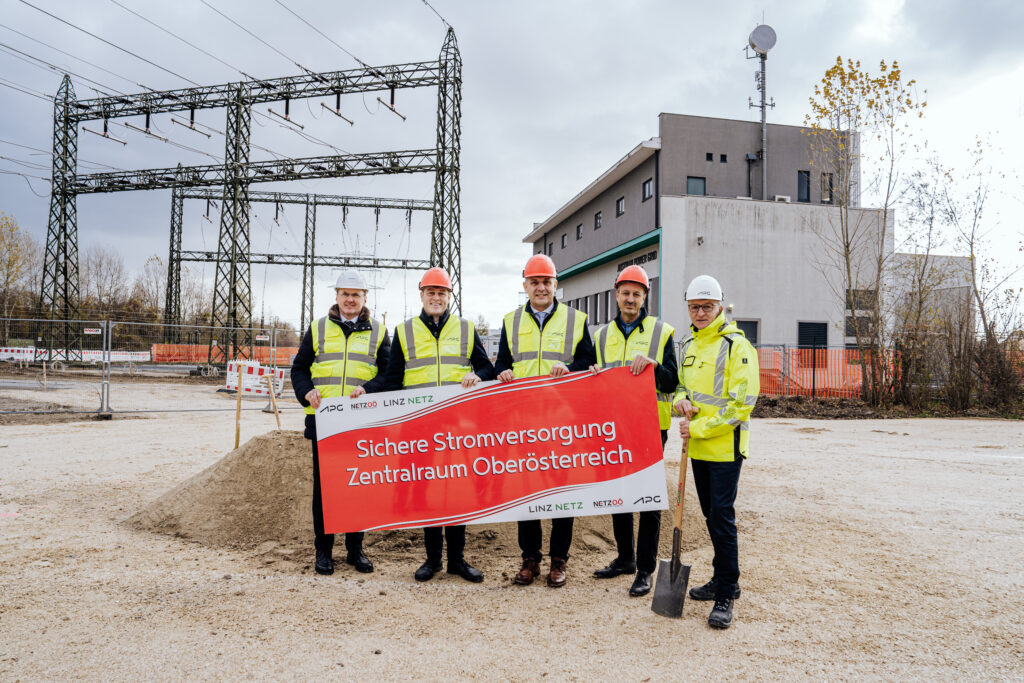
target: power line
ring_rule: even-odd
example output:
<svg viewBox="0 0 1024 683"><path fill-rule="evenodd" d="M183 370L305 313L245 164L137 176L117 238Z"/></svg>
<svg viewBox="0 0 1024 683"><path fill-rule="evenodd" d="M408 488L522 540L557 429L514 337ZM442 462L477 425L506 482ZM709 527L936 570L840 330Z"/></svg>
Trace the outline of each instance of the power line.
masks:
<svg viewBox="0 0 1024 683"><path fill-rule="evenodd" d="M425 5L442 21L446 28L451 28L451 26L443 16L426 0L422 0L423 4Z"/></svg>
<svg viewBox="0 0 1024 683"><path fill-rule="evenodd" d="M125 77L87 60L83 59L61 49L32 37L22 32L0 23L0 27L4 28L27 39L49 48L87 65L100 70L134 85L146 90L152 90L152 89L131 79Z"/></svg>
<svg viewBox="0 0 1024 683"><path fill-rule="evenodd" d="M308 73L313 74L314 72L308 69L266 41L225 14L205 0L200 0L203 4L246 33L282 57L291 62L299 68Z"/></svg>
<svg viewBox="0 0 1024 683"><path fill-rule="evenodd" d="M122 4L116 0L109 0L114 4L180 41L198 51L246 77L248 79L253 79L247 73L189 41L159 24L142 15L138 12Z"/></svg>
<svg viewBox="0 0 1024 683"><path fill-rule="evenodd" d="M372 68L367 64L334 40L322 32L321 30L298 14L282 2L282 0L275 0L275 2L302 22L317 33L337 47L365 68Z"/></svg>
<svg viewBox="0 0 1024 683"><path fill-rule="evenodd" d="M104 89L119 94L124 94L123 92L94 80L76 73L65 67L58 66L13 47L4 43L0 42L0 49L3 49L8 55L11 52L18 53L10 55L43 70L50 70L60 74L68 74ZM110 93L103 93L106 97Z"/></svg>
<svg viewBox="0 0 1024 683"><path fill-rule="evenodd" d="M12 89L38 98L52 104L54 100L52 97L45 96L37 91L34 91L12 81L8 81L0 76L0 85L2 85Z"/></svg>
<svg viewBox="0 0 1024 683"><path fill-rule="evenodd" d="M26 149L53 157L54 156L52 152L39 148L30 146L4 139L0 139L0 143L6 144ZM96 166L122 171L126 169L121 168L107 164L79 159L77 163Z"/></svg>
<svg viewBox="0 0 1024 683"><path fill-rule="evenodd" d="M169 74L196 86L200 84L143 57L103 38L86 30L28 2L27 0L18 0L22 3L66 25L90 36L104 43L151 65Z"/></svg>

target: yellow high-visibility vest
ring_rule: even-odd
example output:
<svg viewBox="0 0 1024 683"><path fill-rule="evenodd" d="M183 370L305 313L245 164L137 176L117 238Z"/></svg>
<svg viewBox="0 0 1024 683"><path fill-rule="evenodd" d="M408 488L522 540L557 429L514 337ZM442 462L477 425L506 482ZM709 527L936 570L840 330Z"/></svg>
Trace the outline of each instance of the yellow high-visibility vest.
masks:
<svg viewBox="0 0 1024 683"><path fill-rule="evenodd" d="M554 363L561 362L567 366L572 363L576 347L585 334L587 315L560 302L550 315L550 319L541 331L532 315L527 313L525 305L506 315L503 323L507 342L513 359L513 373L515 378L540 376L549 374Z"/></svg>
<svg viewBox="0 0 1024 683"><path fill-rule="evenodd" d="M311 377L314 385L323 398L348 396L353 389L364 384L377 375L376 355L383 340L380 322L371 318L371 330L352 331L346 338L341 326L325 316L311 323L310 327L315 357L311 369ZM315 409L311 406L305 406L305 414L315 414Z"/></svg>
<svg viewBox="0 0 1024 683"><path fill-rule="evenodd" d="M450 314L437 339L418 316L405 321L395 332L401 343L405 360L403 388L408 389L429 386L457 385L472 369L470 360L475 338L473 325L469 320Z"/></svg>
<svg viewBox="0 0 1024 683"><path fill-rule="evenodd" d="M679 382L674 399L688 398L700 411L690 422L689 458L712 461L732 461L737 453L746 458L749 454L749 438L750 416L760 392L758 356L756 351L736 325L727 321L722 313L702 331L691 327L692 336L683 342L679 362Z"/></svg>
<svg viewBox="0 0 1024 683"><path fill-rule="evenodd" d="M620 328L614 321L600 328L595 335L597 362L597 366L610 368L630 365L636 355L647 356L660 363L667 343L675 330L672 326L652 316L647 316L631 332L628 338L624 337ZM660 429L670 428L673 394L657 393Z"/></svg>

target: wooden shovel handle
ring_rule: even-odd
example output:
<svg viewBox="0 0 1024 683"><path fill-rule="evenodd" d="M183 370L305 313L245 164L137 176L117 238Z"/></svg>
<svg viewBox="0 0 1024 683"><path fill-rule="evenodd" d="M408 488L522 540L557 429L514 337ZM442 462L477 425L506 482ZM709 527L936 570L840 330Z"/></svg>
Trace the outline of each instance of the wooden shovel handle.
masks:
<svg viewBox="0 0 1024 683"><path fill-rule="evenodd" d="M686 472L688 461L688 439L684 439L683 444L679 469L678 485L676 506L674 512L674 527L681 530L686 478Z"/></svg>

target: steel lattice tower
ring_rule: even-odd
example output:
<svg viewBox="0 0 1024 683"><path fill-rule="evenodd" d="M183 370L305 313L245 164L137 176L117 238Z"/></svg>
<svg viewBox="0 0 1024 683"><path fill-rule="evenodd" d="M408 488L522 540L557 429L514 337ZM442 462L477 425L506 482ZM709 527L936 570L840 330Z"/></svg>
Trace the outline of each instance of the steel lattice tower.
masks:
<svg viewBox="0 0 1024 683"><path fill-rule="evenodd" d="M39 304L39 316L54 321L43 325L37 336L42 338L49 357L55 348L65 348L67 360L81 360L81 337L77 327L63 321L76 320L80 317L79 300L79 262L78 253L76 196L72 188L76 173L78 140L76 123L71 116L77 99L69 76L65 75L58 90L54 103L52 183L45 255Z"/></svg>
<svg viewBox="0 0 1024 683"><path fill-rule="evenodd" d="M454 30L449 28L439 58L438 112L437 125L437 162L435 179L434 210L431 240L430 264L446 269L453 281L453 310L461 314L461 289L460 164L462 63Z"/></svg>
<svg viewBox="0 0 1024 683"><path fill-rule="evenodd" d="M168 260L167 286L164 321L165 325L164 338L166 343L180 343L180 330L175 326L180 323L181 315L181 287L180 280L181 272L180 263L181 239L183 216L183 194L175 187L172 191L170 231L170 242Z"/></svg>

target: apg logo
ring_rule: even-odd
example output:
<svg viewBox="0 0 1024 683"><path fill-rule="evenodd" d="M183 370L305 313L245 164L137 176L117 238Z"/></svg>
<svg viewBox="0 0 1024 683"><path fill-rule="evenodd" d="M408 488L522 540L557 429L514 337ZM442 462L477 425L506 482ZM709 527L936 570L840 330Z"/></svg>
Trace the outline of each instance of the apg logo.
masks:
<svg viewBox="0 0 1024 683"><path fill-rule="evenodd" d="M336 412L340 412L344 410L344 405L338 404L326 404L322 405L319 411L321 413Z"/></svg>
<svg viewBox="0 0 1024 683"><path fill-rule="evenodd" d="M643 496L634 501L633 505L650 504L659 504L662 502L660 494L653 496Z"/></svg>

